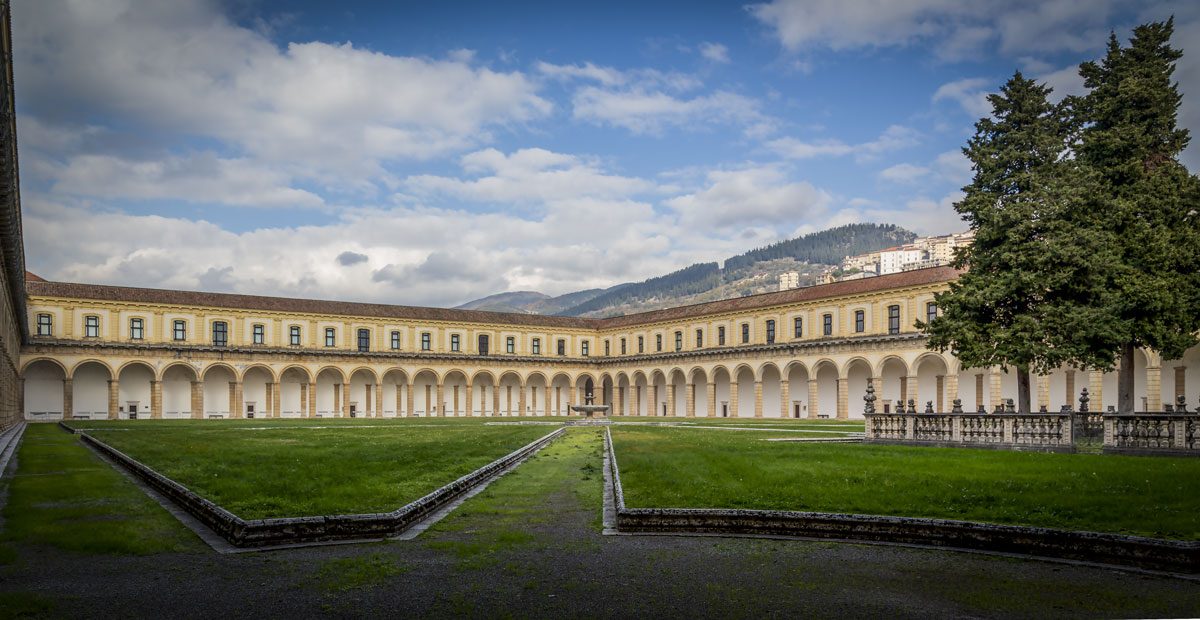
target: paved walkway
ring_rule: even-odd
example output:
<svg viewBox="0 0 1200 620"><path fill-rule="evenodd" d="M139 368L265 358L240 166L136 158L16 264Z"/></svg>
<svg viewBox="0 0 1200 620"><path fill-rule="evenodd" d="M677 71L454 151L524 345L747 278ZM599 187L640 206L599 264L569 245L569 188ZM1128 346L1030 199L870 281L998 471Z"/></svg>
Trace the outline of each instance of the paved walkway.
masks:
<svg viewBox="0 0 1200 620"><path fill-rule="evenodd" d="M0 616L7 603L44 606L51 615L149 617L308 617L318 613L350 617L375 615L577 617L805 617L877 616L896 617L1160 617L1200 615L1200 583L1174 578L1058 563L913 548L779 540L657 536L601 536L602 442L598 429L577 428L472 499L413 541L293 549L268 553L220 555L197 543L193 552L135 557L82 555L12 542L17 558L0 561Z"/></svg>

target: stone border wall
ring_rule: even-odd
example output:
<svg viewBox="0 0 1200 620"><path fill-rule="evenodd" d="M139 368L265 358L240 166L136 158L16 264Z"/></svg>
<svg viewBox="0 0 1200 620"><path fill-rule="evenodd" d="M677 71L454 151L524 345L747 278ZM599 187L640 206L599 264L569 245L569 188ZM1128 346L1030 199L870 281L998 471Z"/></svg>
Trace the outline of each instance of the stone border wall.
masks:
<svg viewBox="0 0 1200 620"><path fill-rule="evenodd" d="M376 539L396 536L423 520L479 485L491 479L540 449L566 431L560 428L535 441L460 478L394 511L386 513L333 515L245 520L131 457L82 431L60 422L60 427L80 436L85 443L114 460L147 484L195 517L237 547L256 547L357 539Z"/></svg>
<svg viewBox="0 0 1200 620"><path fill-rule="evenodd" d="M1200 572L1200 542L1178 541L1112 534L939 519L813 512L734 509L626 508L618 465L610 433L606 428L605 443L611 469L612 491L616 506L616 530L621 533L697 533L743 535L769 535L914 545L1038 556L1192 574Z"/></svg>

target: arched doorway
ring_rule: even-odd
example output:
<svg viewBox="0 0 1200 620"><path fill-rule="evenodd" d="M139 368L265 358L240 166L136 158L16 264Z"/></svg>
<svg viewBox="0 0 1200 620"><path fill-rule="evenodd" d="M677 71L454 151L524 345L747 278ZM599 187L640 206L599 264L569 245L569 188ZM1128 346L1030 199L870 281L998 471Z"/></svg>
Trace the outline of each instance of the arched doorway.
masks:
<svg viewBox="0 0 1200 620"><path fill-rule="evenodd" d="M33 362L25 366L22 376L24 383L24 416L26 420L61 420L64 416L66 397L65 388L66 373L64 368L55 361L44 359Z"/></svg>

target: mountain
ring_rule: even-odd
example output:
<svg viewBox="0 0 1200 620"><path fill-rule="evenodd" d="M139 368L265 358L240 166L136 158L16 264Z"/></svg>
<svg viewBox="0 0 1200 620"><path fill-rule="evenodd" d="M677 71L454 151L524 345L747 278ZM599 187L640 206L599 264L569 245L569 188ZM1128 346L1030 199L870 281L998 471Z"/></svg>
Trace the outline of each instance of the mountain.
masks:
<svg viewBox="0 0 1200 620"><path fill-rule="evenodd" d="M802 285L811 284L826 267L838 264L844 257L871 252L914 241L916 233L888 224L850 224L763 246L726 259L722 265L715 262L695 264L674 272L635 283L624 283L605 289L590 289L553 297L530 291L496 294L463 304L458 308L572 316L613 316L673 306L717 300L777 290L778 275L790 271L800 272Z"/></svg>

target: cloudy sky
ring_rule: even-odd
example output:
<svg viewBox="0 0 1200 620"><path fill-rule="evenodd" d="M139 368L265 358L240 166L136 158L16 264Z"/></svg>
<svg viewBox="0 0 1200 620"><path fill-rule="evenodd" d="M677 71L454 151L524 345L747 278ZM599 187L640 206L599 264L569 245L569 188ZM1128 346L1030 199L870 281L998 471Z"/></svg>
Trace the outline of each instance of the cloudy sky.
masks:
<svg viewBox="0 0 1200 620"><path fill-rule="evenodd" d="M27 263L32 270L49 279L427 305L450 305L504 290L537 290L552 294L650 277L700 261L717 260L772 241L852 221L891 222L925 234L964 229L951 206L971 172L959 150L988 108L984 97L1018 69L1051 84L1057 96L1081 92L1077 63L1100 56L1110 30L1124 39L1136 23L1176 15L1175 44L1186 49L1176 75L1185 94L1181 123L1200 133L1200 2L1042 1L999 3L988 0L777 0L764 4L680 2L428 2L24 0L13 7L20 157ZM1184 160L1200 171L1200 146L1192 146Z"/></svg>

